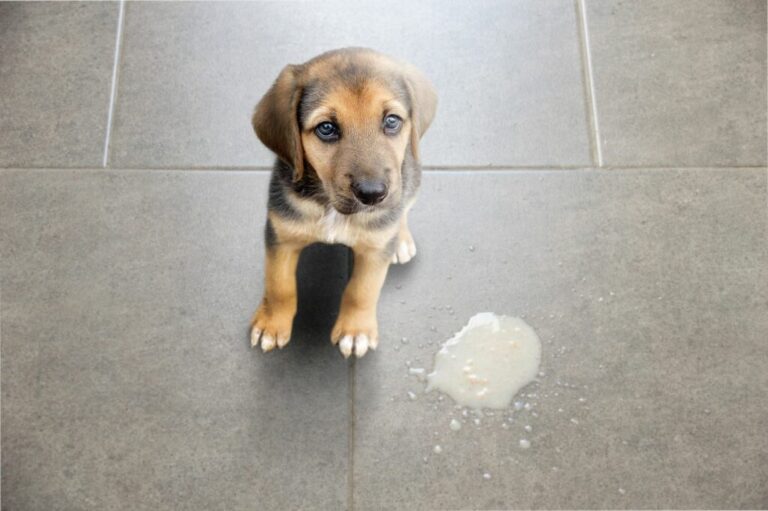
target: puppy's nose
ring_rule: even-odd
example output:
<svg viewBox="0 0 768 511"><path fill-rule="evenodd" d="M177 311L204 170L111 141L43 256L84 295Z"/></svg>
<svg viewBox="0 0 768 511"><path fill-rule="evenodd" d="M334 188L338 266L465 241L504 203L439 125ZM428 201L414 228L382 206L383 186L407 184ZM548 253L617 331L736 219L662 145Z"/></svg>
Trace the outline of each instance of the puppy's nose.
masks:
<svg viewBox="0 0 768 511"><path fill-rule="evenodd" d="M353 181L351 185L352 190L357 199L364 204L369 205L374 205L382 201L387 196L387 187L386 182L374 180L361 180L359 181Z"/></svg>

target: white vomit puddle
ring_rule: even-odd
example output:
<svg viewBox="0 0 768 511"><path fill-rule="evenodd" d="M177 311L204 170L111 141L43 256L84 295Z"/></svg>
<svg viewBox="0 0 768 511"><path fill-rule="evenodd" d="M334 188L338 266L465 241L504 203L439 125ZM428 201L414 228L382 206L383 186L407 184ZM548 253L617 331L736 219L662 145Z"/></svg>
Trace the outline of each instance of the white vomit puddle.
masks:
<svg viewBox="0 0 768 511"><path fill-rule="evenodd" d="M428 382L427 391L435 389L449 395L460 405L477 409L484 408L503 409L509 407L516 393L534 380L538 372L541 358L541 342L533 329L520 318L498 315L491 313L478 313L470 319L468 324L461 331L445 342L435 357L433 372L427 375Z"/></svg>

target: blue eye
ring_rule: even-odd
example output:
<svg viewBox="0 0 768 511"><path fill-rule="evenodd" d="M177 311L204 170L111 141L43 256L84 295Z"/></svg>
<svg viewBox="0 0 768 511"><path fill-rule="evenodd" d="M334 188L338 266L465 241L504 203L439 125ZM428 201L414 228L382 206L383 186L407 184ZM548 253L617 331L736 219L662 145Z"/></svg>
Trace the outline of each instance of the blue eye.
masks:
<svg viewBox="0 0 768 511"><path fill-rule="evenodd" d="M330 122L323 122L316 126L315 131L316 135L322 140L326 142L332 142L338 140L339 136L339 129L334 123Z"/></svg>
<svg viewBox="0 0 768 511"><path fill-rule="evenodd" d="M390 114L385 117L383 121L383 127L385 134L392 135L396 135L400 130L402 126L403 122L401 118L396 115Z"/></svg>

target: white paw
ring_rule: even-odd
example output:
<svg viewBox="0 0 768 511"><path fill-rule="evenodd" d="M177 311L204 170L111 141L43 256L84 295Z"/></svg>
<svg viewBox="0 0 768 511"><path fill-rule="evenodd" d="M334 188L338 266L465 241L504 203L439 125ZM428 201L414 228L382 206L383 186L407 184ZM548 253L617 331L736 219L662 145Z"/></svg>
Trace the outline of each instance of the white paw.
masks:
<svg viewBox="0 0 768 511"><path fill-rule="evenodd" d="M400 240L393 256L392 262L396 264L404 264L410 261L416 254L416 246L412 239L410 240Z"/></svg>
<svg viewBox="0 0 768 511"><path fill-rule="evenodd" d="M359 358L365 355L369 349L375 350L378 343L378 339L369 339L367 335L363 334L360 334L355 336L349 335L343 336L339 342L339 348L344 358L348 358L353 352L357 358Z"/></svg>
<svg viewBox="0 0 768 511"><path fill-rule="evenodd" d="M251 346L254 347L261 346L263 352L267 352L270 351L276 347L282 348L289 342L290 338L286 336L282 337L278 336L276 337L268 333L264 332L260 329L256 327L253 327L251 333Z"/></svg>

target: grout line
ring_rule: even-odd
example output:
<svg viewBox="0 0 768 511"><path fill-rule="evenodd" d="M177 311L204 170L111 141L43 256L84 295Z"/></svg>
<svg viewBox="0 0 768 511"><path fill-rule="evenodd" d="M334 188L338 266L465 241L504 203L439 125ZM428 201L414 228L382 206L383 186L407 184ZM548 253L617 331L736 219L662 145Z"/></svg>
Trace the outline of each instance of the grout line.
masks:
<svg viewBox="0 0 768 511"><path fill-rule="evenodd" d="M347 497L347 510L352 511L354 508L354 454L355 432L355 422L354 418L355 408L354 404L355 396L355 365L354 355L352 355L349 367L348 377L349 395L349 408L348 431L348 473L347 488L348 492Z"/></svg>
<svg viewBox="0 0 768 511"><path fill-rule="evenodd" d="M600 140L600 133L596 101L593 68L592 64L588 28L587 13L585 4L585 0L575 0L578 21L580 41L580 46L587 113L590 129L590 143L593 161L599 167L603 167L604 164Z"/></svg>
<svg viewBox="0 0 768 511"><path fill-rule="evenodd" d="M125 0L120 0L119 5L119 9L115 47L110 96L107 123L102 164L102 168L107 168L109 161L109 154L111 134L116 100L118 78L124 20Z"/></svg>
<svg viewBox="0 0 768 511"><path fill-rule="evenodd" d="M180 167L169 166L167 167L109 167L108 170L124 172L202 172L210 171L223 172L235 171L262 172L271 172L272 166L214 166L200 167L196 166ZM12 166L1 167L0 170L56 171L54 170L71 171L104 171L105 167L73 166L40 166L34 167Z"/></svg>
<svg viewBox="0 0 768 511"><path fill-rule="evenodd" d="M427 173L439 172L458 173L463 171L482 172L529 172L544 171L548 172L589 171L661 170L667 171L688 170L713 171L724 170L766 170L766 165L701 166L663 166L650 164L648 165L624 166L537 166L533 165L525 166L483 166L461 165L426 166L422 167ZM272 167L260 166L211 166L209 167L163 167L125 168L111 167L107 170L118 172L203 172L224 173L241 172L264 173L271 172ZM26 171L31 172L62 171L104 171L106 167L69 167L65 166L47 167L36 167L11 166L0 168L0 172L7 171Z"/></svg>
<svg viewBox="0 0 768 511"><path fill-rule="evenodd" d="M2 433L2 426L3 422L2 411L4 408L2 401L2 394L0 391L0 452L2 452L2 439L5 437ZM3 353L2 346L2 307L0 307L0 353ZM0 304L2 304L2 282L0 279ZM0 476L0 495L2 495L2 479ZM39 335L37 341L39 343Z"/></svg>
<svg viewBox="0 0 768 511"><path fill-rule="evenodd" d="M428 170L432 172L444 171L445 172L458 172L464 170L474 171L478 172L485 171L506 171L521 172L530 171L559 172L568 173L568 171L598 171L602 172L639 170L646 171L680 171L684 170L711 171L718 171L729 170L733 171L746 170L762 170L768 167L765 165L745 165L723 166L667 166L650 164L648 165L608 166L604 165L599 167L593 166L555 167L517 166L511 166L505 167L501 166L485 167L432 167Z"/></svg>
<svg viewBox="0 0 768 511"><path fill-rule="evenodd" d="M354 511L354 457L355 435L355 385L356 367L355 356L353 355L349 364L348 381L349 392L348 419L348 473L347 488L348 492L347 499L347 507L348 511ZM351 278L354 265L354 252L350 249L347 250L347 282Z"/></svg>
<svg viewBox="0 0 768 511"><path fill-rule="evenodd" d="M586 166L568 165L552 165L548 166L544 165L531 165L527 166L507 165L425 165L421 167L423 171L446 170L511 170L515 169L538 170L574 170L584 168Z"/></svg>

